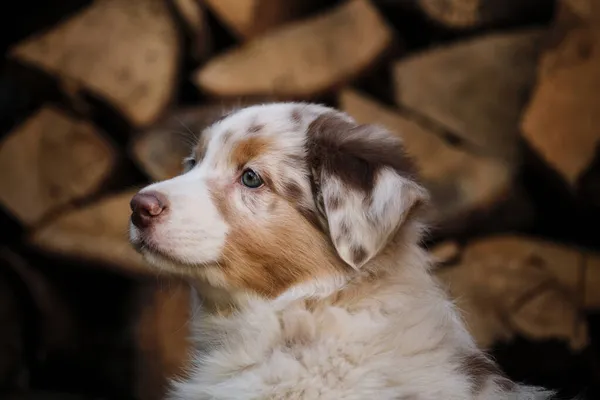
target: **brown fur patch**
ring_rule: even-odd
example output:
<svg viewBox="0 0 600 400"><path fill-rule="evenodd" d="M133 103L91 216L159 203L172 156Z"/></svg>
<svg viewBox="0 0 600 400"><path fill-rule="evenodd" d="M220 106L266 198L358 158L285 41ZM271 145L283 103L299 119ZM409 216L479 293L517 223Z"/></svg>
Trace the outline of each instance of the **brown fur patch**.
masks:
<svg viewBox="0 0 600 400"><path fill-rule="evenodd" d="M221 140L223 144L227 144L231 139L233 136L233 131L231 130L226 130L222 135Z"/></svg>
<svg viewBox="0 0 600 400"><path fill-rule="evenodd" d="M477 393L481 392L488 381L493 378L500 378L505 379L498 367L490 360L482 354L476 353L463 356L460 363L460 369L469 376L472 382L472 389L473 393Z"/></svg>
<svg viewBox="0 0 600 400"><path fill-rule="evenodd" d="M334 196L329 197L327 201L327 205L330 211L334 211L340 208L342 201L340 197L333 195Z"/></svg>
<svg viewBox="0 0 600 400"><path fill-rule="evenodd" d="M398 173L411 179L416 179L416 171L414 165L404 149L403 145L390 134L387 140L369 140L368 134L370 130L379 130L383 128L367 125L357 125L344 119L333 113L328 113L317 118L310 125L307 132L308 137L307 144L308 161L312 168L319 172L336 176L351 187L367 192L373 189L378 171L385 166L392 168Z"/></svg>
<svg viewBox="0 0 600 400"><path fill-rule="evenodd" d="M289 182L285 184L284 189L284 196L289 200L295 202L303 198L303 192L301 186L294 182Z"/></svg>
<svg viewBox="0 0 600 400"><path fill-rule="evenodd" d="M352 247L352 260L353 260L355 264L360 264L366 259L367 255L367 252L362 246Z"/></svg>
<svg viewBox="0 0 600 400"><path fill-rule="evenodd" d="M292 205L286 202L280 202L277 220L264 226L252 225L234 210L228 202L227 190L217 187L211 187L211 194L219 211L229 225L230 229L219 264L228 282L235 288L247 289L269 298L274 298L292 286L329 273L344 270L339 262L322 234L295 210Z"/></svg>
<svg viewBox="0 0 600 400"><path fill-rule="evenodd" d="M300 110L296 108L292 110L291 115L291 119L294 124L299 125L302 123L302 115Z"/></svg>
<svg viewBox="0 0 600 400"><path fill-rule="evenodd" d="M495 383L499 386L501 390L508 392L509 392L515 389L516 385L514 382L507 378L503 376L502 376L495 379Z"/></svg>
<svg viewBox="0 0 600 400"><path fill-rule="evenodd" d="M253 133L257 133L264 129L265 125L263 124L252 124L248 129L248 133L255 134Z"/></svg>
<svg viewBox="0 0 600 400"><path fill-rule="evenodd" d="M324 232L323 227L318 217L316 212L308 208L300 206L297 209L300 214L315 228L320 232Z"/></svg>
<svg viewBox="0 0 600 400"><path fill-rule="evenodd" d="M267 152L271 146L271 142L267 138L260 136L254 136L243 139L235 145L230 154L230 162L237 167L245 165L248 162Z"/></svg>
<svg viewBox="0 0 600 400"><path fill-rule="evenodd" d="M305 161L303 157L299 155L294 154L290 154L286 156L286 163L292 167L298 168L299 167L304 167L305 165Z"/></svg>
<svg viewBox="0 0 600 400"><path fill-rule="evenodd" d="M347 237L350 235L350 227L348 223L344 220L345 221L341 221L340 226L340 232L342 236Z"/></svg>

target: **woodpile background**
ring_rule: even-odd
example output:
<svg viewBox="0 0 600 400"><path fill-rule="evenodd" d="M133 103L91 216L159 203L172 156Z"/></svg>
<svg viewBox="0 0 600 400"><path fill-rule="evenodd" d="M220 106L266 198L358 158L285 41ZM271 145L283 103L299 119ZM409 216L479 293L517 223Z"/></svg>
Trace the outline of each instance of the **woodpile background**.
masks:
<svg viewBox="0 0 600 400"><path fill-rule="evenodd" d="M186 361L188 294L185 285L149 270L127 243L128 201L138 187L176 174L193 138L214 114L235 106L273 100L309 100L340 107L361 122L379 123L400 134L415 158L436 205L428 244L439 262L437 273L465 312L465 319L478 342L490 350L512 378L561 390L566 397L583 392L595 399L600 375L600 0L62 0L51 2L24 0L0 6L2 64L0 81L0 397L19 399L93 399L102 398L161 399L167 378L181 373Z"/></svg>

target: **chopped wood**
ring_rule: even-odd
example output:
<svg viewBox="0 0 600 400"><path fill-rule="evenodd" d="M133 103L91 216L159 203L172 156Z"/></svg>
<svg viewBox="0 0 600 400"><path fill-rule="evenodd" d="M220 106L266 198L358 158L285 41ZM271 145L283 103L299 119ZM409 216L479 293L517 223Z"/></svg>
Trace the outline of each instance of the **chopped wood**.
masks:
<svg viewBox="0 0 600 400"><path fill-rule="evenodd" d="M481 346L488 347L497 342L519 335L535 340L556 339L564 340L574 349L582 349L588 342L586 321L581 312L594 304L592 297L597 301L599 296L586 292L590 282L597 283L600 279L600 255L582 250L532 238L519 236L494 236L473 241L465 247L457 264L451 267L439 269L437 274L457 299L469 326Z"/></svg>
<svg viewBox="0 0 600 400"><path fill-rule="evenodd" d="M447 143L435 133L397 111L392 110L353 90L347 89L340 94L340 106L360 123L370 123L381 124L401 137L409 154L413 157L419 169L421 179L432 195L433 208L431 218L436 228L442 230L464 225L464 216L477 211L489 209L504 198L511 189L512 173L509 165L496 159L475 154Z"/></svg>
<svg viewBox="0 0 600 400"><path fill-rule="evenodd" d="M299 22L293 23L247 42L241 46L214 58L196 73L195 80L200 89L219 96L270 95L294 98L309 98L324 93L364 72L376 62L392 42L393 36L392 32L375 8L367 0L351 0L325 13Z"/></svg>
<svg viewBox="0 0 600 400"><path fill-rule="evenodd" d="M173 4L177 13L184 23L185 30L191 41L191 53L195 60L199 61L204 59L211 50L211 41L210 32L205 17L204 9L201 0L173 0Z"/></svg>
<svg viewBox="0 0 600 400"><path fill-rule="evenodd" d="M582 1L562 1L559 8L558 19L550 35L552 42L544 52L540 60L538 83L523 118L522 127L523 136L550 166L559 173L572 186L578 186L578 180L591 165L597 154L597 149L600 139L600 53L592 49L600 47L600 7L593 7L590 0Z"/></svg>
<svg viewBox="0 0 600 400"><path fill-rule="evenodd" d="M103 199L85 207L68 212L49 222L33 232L30 238L31 243L43 250L67 257L109 266L121 271L137 274L154 274L153 270L146 265L141 255L132 248L128 240L128 234L130 213L129 202L137 190L131 189L126 191Z"/></svg>
<svg viewBox="0 0 600 400"><path fill-rule="evenodd" d="M459 259L462 249L458 242L448 240L437 245L430 251L434 261L437 266L444 266L444 265L456 263Z"/></svg>
<svg viewBox="0 0 600 400"><path fill-rule="evenodd" d="M397 104L406 107L459 137L479 151L513 161L518 157L519 120L527 99L526 95L534 81L538 50L543 34L543 30L531 29L523 31L488 35L433 49L400 60L394 67L394 75Z"/></svg>
<svg viewBox="0 0 600 400"><path fill-rule="evenodd" d="M174 95L178 78L181 45L173 18L165 1L161 0L96 0L82 11L45 32L26 39L11 49L10 56L17 61L38 68L54 77L61 83L69 82L69 85L103 100L119 112L134 126L143 126L155 120L164 110Z"/></svg>
<svg viewBox="0 0 600 400"><path fill-rule="evenodd" d="M97 192L113 172L116 162L115 152L111 145L97 129L88 122L75 119L54 108L46 107L37 112L5 137L0 147L0 168L3 172L0 177L0 202L26 226L33 226L45 218L76 200L80 200Z"/></svg>
<svg viewBox="0 0 600 400"><path fill-rule="evenodd" d="M136 397L145 400L160 400L164 398L170 380L184 375L189 358L189 351L190 319L192 315L189 284L164 277L160 281L156 281L145 284L139 289L137 296L139 303L139 313L135 326L135 343L137 343L135 387Z"/></svg>
<svg viewBox="0 0 600 400"><path fill-rule="evenodd" d="M470 28L475 28L483 26L493 26L500 23L515 22L520 22L523 15L537 10L541 7L551 8L551 2L544 0L529 0L525 1L521 0L417 0L418 4L427 15L436 21L451 28L457 28L461 29Z"/></svg>
<svg viewBox="0 0 600 400"><path fill-rule="evenodd" d="M248 38L268 31L278 26L304 15L312 6L315 0L204 0L207 5L219 18L227 26L240 38Z"/></svg>

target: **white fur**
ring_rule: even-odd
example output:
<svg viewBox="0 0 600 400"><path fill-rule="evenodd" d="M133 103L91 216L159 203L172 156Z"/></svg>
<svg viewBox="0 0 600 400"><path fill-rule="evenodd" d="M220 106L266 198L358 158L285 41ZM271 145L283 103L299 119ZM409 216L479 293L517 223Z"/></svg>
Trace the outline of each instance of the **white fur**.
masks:
<svg viewBox="0 0 600 400"><path fill-rule="evenodd" d="M377 291L347 307L326 306L314 311L307 310L297 299L304 297L327 296L328 291L321 291L316 287L295 288L274 301L251 299L239 313L228 317L199 315L196 321L194 370L189 380L174 383L171 399L379 399L384 400L407 399L430 400L501 399L535 400L547 399L550 393L522 387L508 393L499 393L491 377L484 390L474 397L469 376L460 372L455 357L458 351L478 352L456 309L420 264L427 262L425 256L414 248L414 265L402 264L404 272L399 273ZM337 284L332 282L329 290L336 290Z"/></svg>
<svg viewBox="0 0 600 400"><path fill-rule="evenodd" d="M162 253L182 264L193 265L202 265L218 259L229 228L218 213L206 187L205 182L211 172L207 166L202 165L190 171L173 179L153 184L145 188L140 192L157 191L163 193L169 200L168 208L169 218L164 222L153 227L152 237L148 238L150 245L155 247ZM132 240L140 235L136 228L132 228ZM151 253L147 253L147 257L157 257Z"/></svg>

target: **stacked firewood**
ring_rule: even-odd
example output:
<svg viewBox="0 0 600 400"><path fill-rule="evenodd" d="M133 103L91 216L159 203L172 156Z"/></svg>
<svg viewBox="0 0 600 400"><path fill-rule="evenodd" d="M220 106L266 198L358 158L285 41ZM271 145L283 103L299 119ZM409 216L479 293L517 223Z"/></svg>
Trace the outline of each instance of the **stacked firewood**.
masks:
<svg viewBox="0 0 600 400"><path fill-rule="evenodd" d="M438 275L464 310L467 323L480 345L490 347L518 336L534 340L558 339L578 353L591 345L585 313L600 308L600 254L596 235L588 240L567 242L570 232L540 237L538 226L548 227L549 233L563 230L552 223L577 218L591 223L600 217L599 163L600 123L600 1L590 0L442 0L137 0L96 0L10 46L5 57L15 83L35 99L35 107L2 136L0 144L0 204L23 234L0 252L0 314L0 325L12 327L0 333L0 385L28 387L24 361L29 343L22 333L37 327L36 349L77 359L70 345L82 340L81 316L68 303L71 299L54 286L45 264L68 263L70 270L93 268L74 286L91 285L102 270L130 282L122 306L129 308L117 331L129 338L131 349L129 394L140 399L161 399L167 378L182 372L187 360L188 292L184 285L150 270L127 242L130 197L141 185L177 175L195 137L213 116L227 108L278 100L318 101L343 109L361 123L378 123L399 134L420 168L422 180L433 196L430 245L439 262ZM19 317L24 306L38 311L34 322ZM557 217L547 205L559 198ZM524 171L535 170L533 179L523 179Z"/></svg>

